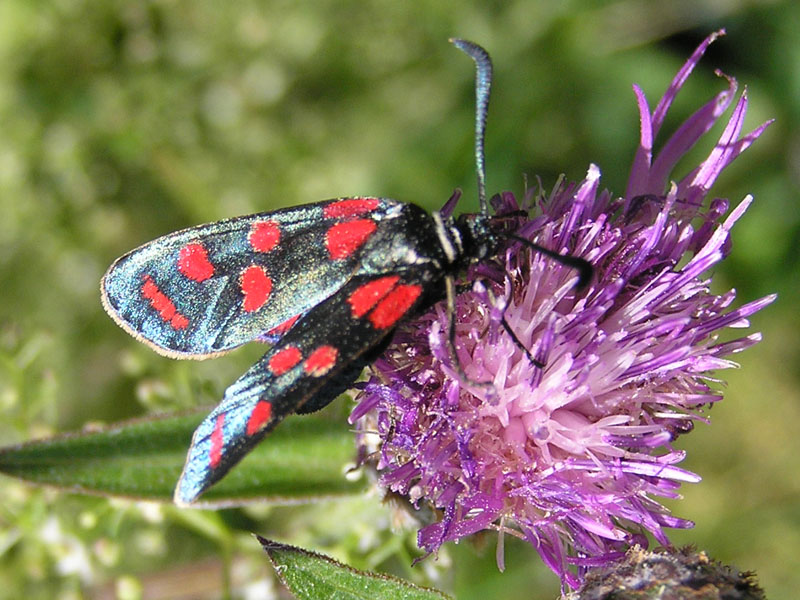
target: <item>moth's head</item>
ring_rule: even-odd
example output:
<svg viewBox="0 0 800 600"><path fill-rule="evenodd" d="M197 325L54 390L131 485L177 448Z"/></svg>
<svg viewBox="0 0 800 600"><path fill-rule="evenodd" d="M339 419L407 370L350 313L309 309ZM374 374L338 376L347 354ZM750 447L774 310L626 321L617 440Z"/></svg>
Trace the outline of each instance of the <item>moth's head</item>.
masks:
<svg viewBox="0 0 800 600"><path fill-rule="evenodd" d="M457 216L456 227L461 235L463 250L463 254L466 264L486 258L496 252L500 244L500 238L494 230L492 217L479 213L468 213Z"/></svg>

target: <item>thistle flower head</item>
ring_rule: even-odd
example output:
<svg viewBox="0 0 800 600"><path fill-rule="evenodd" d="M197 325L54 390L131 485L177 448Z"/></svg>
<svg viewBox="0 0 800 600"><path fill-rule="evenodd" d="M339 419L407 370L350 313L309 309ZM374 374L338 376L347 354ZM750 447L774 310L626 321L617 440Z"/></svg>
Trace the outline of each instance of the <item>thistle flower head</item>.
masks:
<svg viewBox="0 0 800 600"><path fill-rule="evenodd" d="M752 201L749 195L731 211L725 199L704 200L720 172L757 138L769 123L740 136L747 105L746 92L740 96L719 140L705 161L675 183L669 179L676 162L707 132L736 98L736 80L726 77L727 87L684 122L655 155L652 146L674 97L717 33L713 34L692 54L652 113L640 88L634 86L641 122L641 137L624 197L599 189L600 170L592 164L582 183L559 182L551 193L530 190L519 200L507 192L493 199L496 215L517 221L516 234L557 252L582 257L595 267L591 284L578 291L575 271L514 241L493 261L471 267L465 281L478 283L456 300L456 358L448 348L449 314L443 303L399 330L389 348L374 365L351 418L359 423L365 441L376 432L379 438L378 466L382 485L416 503L426 502L439 509L439 520L420 529L417 543L428 552L475 532L493 529L527 539L567 586L577 587L586 569L620 557L633 543L647 545L647 532L663 545L669 544L664 528L690 528L693 523L670 515L659 499L677 497L680 483L700 481L698 476L676 466L685 456L672 442L704 418L703 409L721 399L711 373L736 365L727 357L758 342L759 333L720 342L722 329L746 327L748 317L772 301L772 295L733 309L734 289L720 295L711 292L708 273L730 250L730 230ZM519 218L520 209L536 213L532 218Z"/></svg>

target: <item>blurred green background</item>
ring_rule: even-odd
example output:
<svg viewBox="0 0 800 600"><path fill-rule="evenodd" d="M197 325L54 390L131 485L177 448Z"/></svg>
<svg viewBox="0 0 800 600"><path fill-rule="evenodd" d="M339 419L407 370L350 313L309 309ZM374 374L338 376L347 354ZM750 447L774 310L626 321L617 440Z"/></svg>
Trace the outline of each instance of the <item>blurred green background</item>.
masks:
<svg viewBox="0 0 800 600"><path fill-rule="evenodd" d="M60 0L52 2L5 0L0 5L0 444L5 445L101 422L215 402L261 351L250 347L215 361L180 363L157 356L116 327L99 306L98 281L119 254L169 231L234 215L342 196L376 194L438 208L457 185L465 188L464 210L476 207L473 158L473 65L446 42L453 35L478 41L491 52L497 69L486 144L489 191L522 190L524 173L551 186L559 174L580 180L591 161L602 167L604 186L622 194L639 133L631 83L640 83L653 106L680 65L708 32L725 26L729 34L713 45L676 103L667 130L725 86L713 73L718 67L749 87L748 130L772 116L778 121L721 179L713 194L737 200L751 192L757 201L734 229L734 252L716 275L717 292L735 286L739 304L777 290L779 301L752 320L765 341L738 357L742 369L726 372L726 400L712 410L713 426L701 426L679 443L690 454L684 465L704 476L702 484L684 487L685 500L671 504L676 514L697 521L695 530L673 534L676 544L694 543L716 558L757 571L770 598L793 598L800 587L800 457L798 371L798 175L800 144L800 9L795 2L680 2L422 1L219 2L170 0L146 2ZM230 584L237 598L280 593L250 531L310 547L362 567L390 571L468 598L554 598L559 584L527 546L507 540L507 572L496 572L493 536L456 546L410 569L413 531L391 534L392 509L371 497L292 508L258 507L216 513L89 497L33 487L2 477L0 486L0 596L35 598L218 598ZM348 404L340 401L332 411L346 415Z"/></svg>

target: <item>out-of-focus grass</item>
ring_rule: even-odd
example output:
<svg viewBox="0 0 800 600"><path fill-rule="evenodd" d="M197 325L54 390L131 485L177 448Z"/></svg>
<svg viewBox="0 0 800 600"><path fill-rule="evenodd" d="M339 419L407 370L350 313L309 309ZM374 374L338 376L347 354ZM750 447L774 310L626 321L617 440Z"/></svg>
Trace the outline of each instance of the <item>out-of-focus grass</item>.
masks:
<svg viewBox="0 0 800 600"><path fill-rule="evenodd" d="M675 123L724 86L712 73L717 66L749 86L751 127L772 116L779 122L723 176L715 193L735 200L752 192L757 201L734 231L734 251L717 277L719 287L736 286L742 302L778 290L779 302L752 320L766 341L741 356L742 370L728 374L727 399L712 411L713 422L679 442L690 453L686 465L706 478L702 484L685 488L686 501L673 504L677 514L697 521L697 529L673 537L759 573L770 598L792 597L800 582L795 559L800 554L798 340L798 122L800 118L800 11L791 3L727 3L723 8L685 3L614 2L570 3L534 2L272 2L223 5L213 2L7 2L0 5L0 440L5 445L81 425L215 401L260 351L251 347L214 362L183 364L159 357L120 331L101 311L97 286L104 269L118 255L167 231L225 217L344 195L379 194L438 208L455 186L465 187L466 210L476 197L472 153L472 64L445 41L454 34L487 46L497 65L487 145L489 188L521 190L523 173L552 185L558 173L579 180L591 161L602 166L605 186L622 193L639 130L630 83L640 83L653 104L697 42L710 31L725 26L730 34L713 46L676 104ZM527 547L509 542L506 574L497 574L491 535L478 550L463 543L409 571L409 534L378 533L389 513L374 497L305 508L257 508L213 514L181 512L34 489L4 478L0 506L0 586L20 597L99 597L110 591L151 597L184 575L213 597L220 596L222 565L233 563L233 583L268 588L266 563L244 531L252 530L331 553L358 566L390 570L449 589L460 598L555 596L559 585Z"/></svg>

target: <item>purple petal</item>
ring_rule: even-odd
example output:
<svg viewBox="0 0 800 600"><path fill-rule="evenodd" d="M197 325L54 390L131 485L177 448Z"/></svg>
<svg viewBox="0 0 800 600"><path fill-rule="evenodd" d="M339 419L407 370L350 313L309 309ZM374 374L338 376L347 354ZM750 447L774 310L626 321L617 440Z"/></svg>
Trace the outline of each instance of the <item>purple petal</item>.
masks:
<svg viewBox="0 0 800 600"><path fill-rule="evenodd" d="M668 111L677 94L684 84L695 67L698 63L710 44L720 37L726 34L725 29L721 29L706 37L702 43L698 46L673 79L664 95L653 112L653 136L655 137L659 132Z"/></svg>
<svg viewBox="0 0 800 600"><path fill-rule="evenodd" d="M676 164L698 141L701 137L711 129L718 119L728 108L735 95L737 84L735 79L729 78L729 89L718 94L711 100L682 124L676 132L672 135L656 158L650 172L646 191L658 194L662 193L668 182L669 175Z"/></svg>
<svg viewBox="0 0 800 600"><path fill-rule="evenodd" d="M649 190L650 168L652 163L653 141L653 125L651 119L650 110L644 93L639 86L634 84L633 88L637 103L640 120L640 143L635 154L627 187L625 197L629 199L645 194Z"/></svg>

